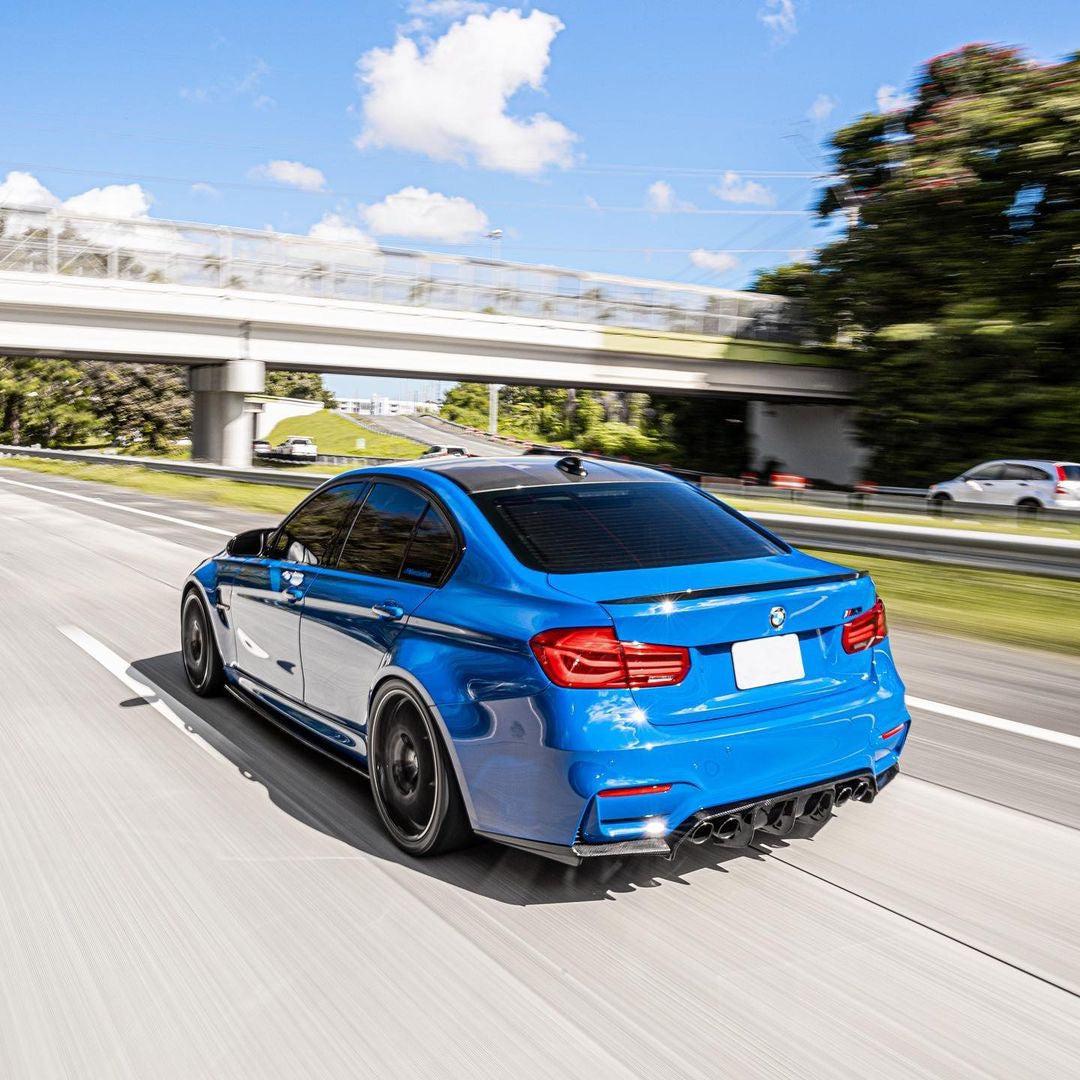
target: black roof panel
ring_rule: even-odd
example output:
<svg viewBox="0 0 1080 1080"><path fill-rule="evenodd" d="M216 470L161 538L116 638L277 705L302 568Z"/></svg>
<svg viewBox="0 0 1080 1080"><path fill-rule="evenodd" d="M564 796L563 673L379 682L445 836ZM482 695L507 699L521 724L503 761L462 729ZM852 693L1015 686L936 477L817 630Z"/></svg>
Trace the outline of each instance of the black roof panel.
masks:
<svg viewBox="0 0 1080 1080"><path fill-rule="evenodd" d="M574 476L557 467L563 457L553 455L500 458L455 458L410 462L409 465L448 476L470 493L529 487L619 482L680 482L659 470L627 463L593 459L583 455L580 459L586 471L587 476Z"/></svg>

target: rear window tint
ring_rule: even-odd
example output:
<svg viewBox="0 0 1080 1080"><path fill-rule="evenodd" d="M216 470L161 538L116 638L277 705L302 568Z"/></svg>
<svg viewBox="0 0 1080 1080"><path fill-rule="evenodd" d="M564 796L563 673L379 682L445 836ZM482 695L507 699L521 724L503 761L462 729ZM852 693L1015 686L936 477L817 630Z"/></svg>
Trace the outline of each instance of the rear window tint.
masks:
<svg viewBox="0 0 1080 1080"><path fill-rule="evenodd" d="M572 487L565 485L476 494L475 500L518 559L531 568L552 573L584 573L748 559L777 554L785 550L697 489L679 482L593 483Z"/></svg>

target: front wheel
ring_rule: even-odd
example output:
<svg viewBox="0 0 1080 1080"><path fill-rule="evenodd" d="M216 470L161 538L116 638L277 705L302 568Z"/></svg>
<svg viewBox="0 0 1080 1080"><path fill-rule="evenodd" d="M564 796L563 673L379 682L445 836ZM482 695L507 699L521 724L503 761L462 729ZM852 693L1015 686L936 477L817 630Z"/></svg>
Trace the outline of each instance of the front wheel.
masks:
<svg viewBox="0 0 1080 1080"><path fill-rule="evenodd" d="M197 590L191 588L185 596L181 611L181 630L182 652L186 676L194 692L202 697L219 694L224 684L224 672L222 662L210 624L207 608Z"/></svg>
<svg viewBox="0 0 1080 1080"><path fill-rule="evenodd" d="M395 681L382 685L373 699L370 712L368 755L374 801L382 822L396 845L411 855L422 856L441 854L465 846L472 838L470 824L449 758L430 711L406 683Z"/></svg>

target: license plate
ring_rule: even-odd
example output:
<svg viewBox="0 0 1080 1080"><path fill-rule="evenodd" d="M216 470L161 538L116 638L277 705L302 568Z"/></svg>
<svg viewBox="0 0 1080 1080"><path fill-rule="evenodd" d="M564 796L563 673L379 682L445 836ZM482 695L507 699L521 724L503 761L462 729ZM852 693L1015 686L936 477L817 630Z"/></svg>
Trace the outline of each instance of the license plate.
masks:
<svg viewBox="0 0 1080 1080"><path fill-rule="evenodd" d="M773 637L742 641L734 643L731 650L736 686L740 689L748 689L800 679L804 677L804 668L798 636L794 633Z"/></svg>

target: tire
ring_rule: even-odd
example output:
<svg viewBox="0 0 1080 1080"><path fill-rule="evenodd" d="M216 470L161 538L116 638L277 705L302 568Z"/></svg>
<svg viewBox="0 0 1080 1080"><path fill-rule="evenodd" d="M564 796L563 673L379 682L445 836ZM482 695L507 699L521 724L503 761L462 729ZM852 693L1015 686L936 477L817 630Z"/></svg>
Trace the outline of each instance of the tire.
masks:
<svg viewBox="0 0 1080 1080"><path fill-rule="evenodd" d="M214 696L220 693L224 685L224 672L223 665L210 624L210 619L206 605L198 591L192 587L185 595L181 610L181 646L185 671L189 684L196 694L205 697Z"/></svg>
<svg viewBox="0 0 1080 1080"><path fill-rule="evenodd" d="M1035 499L1023 499L1017 505L1018 513L1022 516L1035 516L1042 508L1041 504Z"/></svg>
<svg viewBox="0 0 1080 1080"><path fill-rule="evenodd" d="M374 802L384 826L396 846L415 857L424 857L450 852L471 843L473 835L452 765L438 729L429 709L406 683L395 679L380 686L371 703L368 739L368 759Z"/></svg>
<svg viewBox="0 0 1080 1080"><path fill-rule="evenodd" d="M945 509L947 505L953 502L952 496L944 492L937 492L930 497L930 512L938 514L942 513Z"/></svg>

